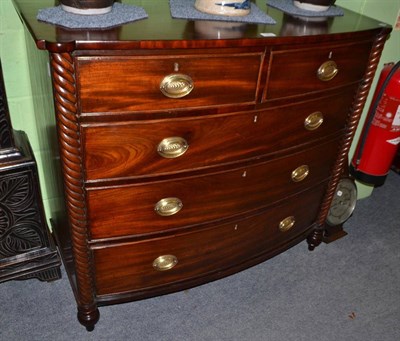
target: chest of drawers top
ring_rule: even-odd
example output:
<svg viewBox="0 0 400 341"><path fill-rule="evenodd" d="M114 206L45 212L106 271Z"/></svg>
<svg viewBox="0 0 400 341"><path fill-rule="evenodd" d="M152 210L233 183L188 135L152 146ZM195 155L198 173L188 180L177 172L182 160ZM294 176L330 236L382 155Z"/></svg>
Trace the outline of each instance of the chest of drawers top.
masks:
<svg viewBox="0 0 400 341"><path fill-rule="evenodd" d="M290 45L339 40L343 40L346 34L352 36L352 40L362 40L371 35L371 31L390 30L389 26L367 17L345 9L343 16L331 17L316 21L294 17L268 6L266 0L256 0L255 4L275 20L277 24L258 24L222 23L211 21L197 21L171 18L169 1L148 0L144 1L130 0L122 0L123 3L144 7L149 18L106 29L71 29L38 21L36 17L39 9L54 7L54 0L42 0L33 2L28 0L15 0L15 6L39 48L48 50L52 52L69 52L81 50L133 50L176 49L180 48L187 49L235 47L242 47L286 44Z"/></svg>

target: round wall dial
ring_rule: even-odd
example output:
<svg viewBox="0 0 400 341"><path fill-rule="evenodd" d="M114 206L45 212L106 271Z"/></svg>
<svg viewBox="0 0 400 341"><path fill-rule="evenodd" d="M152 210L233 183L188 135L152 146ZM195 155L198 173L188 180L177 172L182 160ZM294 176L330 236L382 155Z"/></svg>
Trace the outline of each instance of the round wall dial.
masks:
<svg viewBox="0 0 400 341"><path fill-rule="evenodd" d="M327 224L333 226L343 224L351 215L355 209L357 198L357 189L355 184L353 180L349 178L344 178L340 180L340 181L336 189L327 218Z"/></svg>

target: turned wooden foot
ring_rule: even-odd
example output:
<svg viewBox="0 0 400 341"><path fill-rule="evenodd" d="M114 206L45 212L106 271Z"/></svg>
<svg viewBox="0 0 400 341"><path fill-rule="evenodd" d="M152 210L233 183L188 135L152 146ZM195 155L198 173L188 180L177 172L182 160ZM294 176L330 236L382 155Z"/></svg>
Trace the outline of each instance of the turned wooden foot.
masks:
<svg viewBox="0 0 400 341"><path fill-rule="evenodd" d="M98 321L100 316L99 311L96 306L88 308L86 307L78 307L78 311L77 316L79 321L86 329L89 332L94 330L95 325Z"/></svg>
<svg viewBox="0 0 400 341"><path fill-rule="evenodd" d="M323 239L324 230L322 229L315 229L313 232L312 231L308 237L307 236L308 248L311 252L312 251L319 245L320 245Z"/></svg>

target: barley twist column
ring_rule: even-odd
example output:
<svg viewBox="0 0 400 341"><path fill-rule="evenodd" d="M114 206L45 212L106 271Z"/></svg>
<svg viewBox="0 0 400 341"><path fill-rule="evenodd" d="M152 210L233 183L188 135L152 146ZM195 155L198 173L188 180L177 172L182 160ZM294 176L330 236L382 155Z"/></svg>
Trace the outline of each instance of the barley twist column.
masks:
<svg viewBox="0 0 400 341"><path fill-rule="evenodd" d="M309 250L314 250L322 241L326 218L329 212L331 202L339 182L342 175L342 171L348 159L348 153L353 139L373 80L388 33L386 29L375 41L372 48L367 69L362 82L361 82L352 105L346 125L346 133L341 143L340 151L333 168L332 177L329 183L328 188L322 203L317 221L317 225L314 231L307 238Z"/></svg>
<svg viewBox="0 0 400 341"><path fill-rule="evenodd" d="M78 310L78 320L89 330L93 330L95 324L99 318L99 312L94 300L93 279L91 257L87 242L88 238L87 231L87 221L85 199L85 194L83 186L83 170L82 166L80 136L77 111L77 103L75 77L73 59L69 53L52 53L51 62L55 102L57 125L65 193L72 241L72 248L76 271Z"/></svg>

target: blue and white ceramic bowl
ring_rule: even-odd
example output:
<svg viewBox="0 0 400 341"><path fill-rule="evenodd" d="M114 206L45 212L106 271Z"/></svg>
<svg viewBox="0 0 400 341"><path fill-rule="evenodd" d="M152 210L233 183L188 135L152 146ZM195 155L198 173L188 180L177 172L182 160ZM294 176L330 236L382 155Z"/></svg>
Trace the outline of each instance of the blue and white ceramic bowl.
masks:
<svg viewBox="0 0 400 341"><path fill-rule="evenodd" d="M294 0L293 3L298 8L310 11L319 12L325 11L329 9L335 2L337 0Z"/></svg>
<svg viewBox="0 0 400 341"><path fill-rule="evenodd" d="M113 6L114 0L60 0L61 7L64 11L69 12L74 14L85 15L99 15L107 13L111 11Z"/></svg>
<svg viewBox="0 0 400 341"><path fill-rule="evenodd" d="M234 16L242 16L246 15L250 13L251 3L250 5L250 0L195 0L195 8L200 11L205 13L217 15Z"/></svg>

